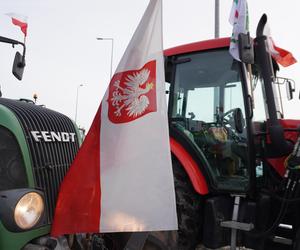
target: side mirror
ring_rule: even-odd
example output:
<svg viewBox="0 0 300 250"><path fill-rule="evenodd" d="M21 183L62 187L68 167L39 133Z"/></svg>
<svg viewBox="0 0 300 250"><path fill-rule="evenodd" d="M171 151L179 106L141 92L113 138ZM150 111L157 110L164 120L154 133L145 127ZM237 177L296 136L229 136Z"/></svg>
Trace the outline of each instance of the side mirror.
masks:
<svg viewBox="0 0 300 250"><path fill-rule="evenodd" d="M18 52L16 52L13 65L12 71L13 75L19 80L22 80L22 78L25 66L25 57L23 56Z"/></svg>
<svg viewBox="0 0 300 250"><path fill-rule="evenodd" d="M287 98L288 100L292 100L293 98L293 92L295 92L295 84L294 80L282 77L276 77L276 81L275 79L274 84L281 85L285 85L286 89ZM300 99L300 96L299 97Z"/></svg>
<svg viewBox="0 0 300 250"><path fill-rule="evenodd" d="M293 92L295 92L295 88L290 80L287 80L286 82L286 86L287 98L288 100L292 100L293 98Z"/></svg>
<svg viewBox="0 0 300 250"><path fill-rule="evenodd" d="M25 65L25 61L26 47L24 43L8 38L0 36L0 42L11 44L12 44L13 48L15 45L19 45L23 46L23 55L18 52L17 51L15 55L14 62L12 72L15 77L19 80L21 80L23 75Z"/></svg>
<svg viewBox="0 0 300 250"><path fill-rule="evenodd" d="M243 62L249 64L254 64L254 53L253 42L251 38L249 33L247 34L240 33L238 37L238 44L240 59Z"/></svg>

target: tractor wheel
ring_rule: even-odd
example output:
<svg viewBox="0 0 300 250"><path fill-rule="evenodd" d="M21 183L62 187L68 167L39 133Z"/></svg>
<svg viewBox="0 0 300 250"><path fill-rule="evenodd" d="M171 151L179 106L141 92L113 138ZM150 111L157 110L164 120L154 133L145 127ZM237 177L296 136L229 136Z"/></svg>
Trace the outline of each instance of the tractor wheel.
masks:
<svg viewBox="0 0 300 250"><path fill-rule="evenodd" d="M178 222L178 231L156 232L151 233L146 242L143 250L162 250L166 249L189 250L195 250L196 246L200 243L202 234L202 221L203 199L198 193L196 193L192 185L188 176L182 166L174 157L172 161L176 195L176 202Z"/></svg>

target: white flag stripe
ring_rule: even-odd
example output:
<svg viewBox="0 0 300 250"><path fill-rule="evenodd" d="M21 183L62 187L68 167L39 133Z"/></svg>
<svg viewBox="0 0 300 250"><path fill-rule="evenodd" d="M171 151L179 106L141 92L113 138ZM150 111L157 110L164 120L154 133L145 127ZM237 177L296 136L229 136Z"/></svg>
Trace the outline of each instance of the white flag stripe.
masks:
<svg viewBox="0 0 300 250"><path fill-rule="evenodd" d="M162 1L155 0L151 0L149 5L132 38L115 72L121 72L125 70L138 69L142 67L145 63L144 58L152 56L152 58L147 58L152 60L157 53L161 53L163 49L162 44L162 27L158 26L163 24L162 23L158 25L154 23L157 22L157 19L162 19L157 15L162 15L161 11L156 11L154 14L153 11L156 7ZM143 32L140 31L143 30Z"/></svg>
<svg viewBox="0 0 300 250"><path fill-rule="evenodd" d="M161 0L152 0L149 5L128 47L117 68L116 73L140 69L149 61L156 60L156 70L157 112L152 112L131 122L119 124L113 124L108 118L108 102L102 102L100 145L101 203L100 232L131 231L177 230L177 222L174 187L172 172L167 119L167 113L164 86L164 67L162 51L162 45ZM105 95L104 100L108 99L109 91Z"/></svg>
<svg viewBox="0 0 300 250"><path fill-rule="evenodd" d="M264 28L263 33L267 38L267 42L268 46L267 45L267 50L270 50L268 51L271 55L278 56L279 54L278 50L277 52L276 50L274 46L275 46L274 42L271 35L271 29L268 22L267 22Z"/></svg>
<svg viewBox="0 0 300 250"><path fill-rule="evenodd" d="M27 23L28 18L27 16L16 13L10 12L11 13L6 13L6 15L12 18L14 18L24 23Z"/></svg>

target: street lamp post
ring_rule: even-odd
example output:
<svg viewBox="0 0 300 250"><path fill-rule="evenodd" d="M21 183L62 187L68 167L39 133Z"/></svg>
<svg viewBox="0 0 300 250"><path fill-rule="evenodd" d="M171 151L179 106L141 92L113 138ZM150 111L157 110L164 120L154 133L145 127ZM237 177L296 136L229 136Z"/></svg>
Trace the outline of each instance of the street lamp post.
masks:
<svg viewBox="0 0 300 250"><path fill-rule="evenodd" d="M77 86L76 102L75 117L75 123L77 123L77 114L78 104L78 100L79 88L83 86L83 84L81 84Z"/></svg>
<svg viewBox="0 0 300 250"><path fill-rule="evenodd" d="M215 38L219 38L220 34L220 4L219 0L215 0Z"/></svg>
<svg viewBox="0 0 300 250"><path fill-rule="evenodd" d="M114 39L112 38L104 38L98 37L95 39L100 40L107 40L111 41L111 57L110 72L110 81L112 77L112 73L113 59L113 55L114 43Z"/></svg>

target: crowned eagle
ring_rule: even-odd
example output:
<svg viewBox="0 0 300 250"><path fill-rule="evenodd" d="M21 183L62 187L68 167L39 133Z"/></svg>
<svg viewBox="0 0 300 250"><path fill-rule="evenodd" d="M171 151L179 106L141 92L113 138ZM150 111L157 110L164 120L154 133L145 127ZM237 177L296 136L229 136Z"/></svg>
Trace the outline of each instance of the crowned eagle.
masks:
<svg viewBox="0 0 300 250"><path fill-rule="evenodd" d="M150 72L148 69L144 69L139 72L128 74L125 78L124 87L120 87L120 80L115 81L113 85L116 89L113 91L111 100L112 102L112 106L116 109L114 113L117 116L121 116L121 112L124 108L126 110L129 117L136 117L144 113L150 102L146 94L153 88L154 84L153 83L145 82L149 79Z"/></svg>

